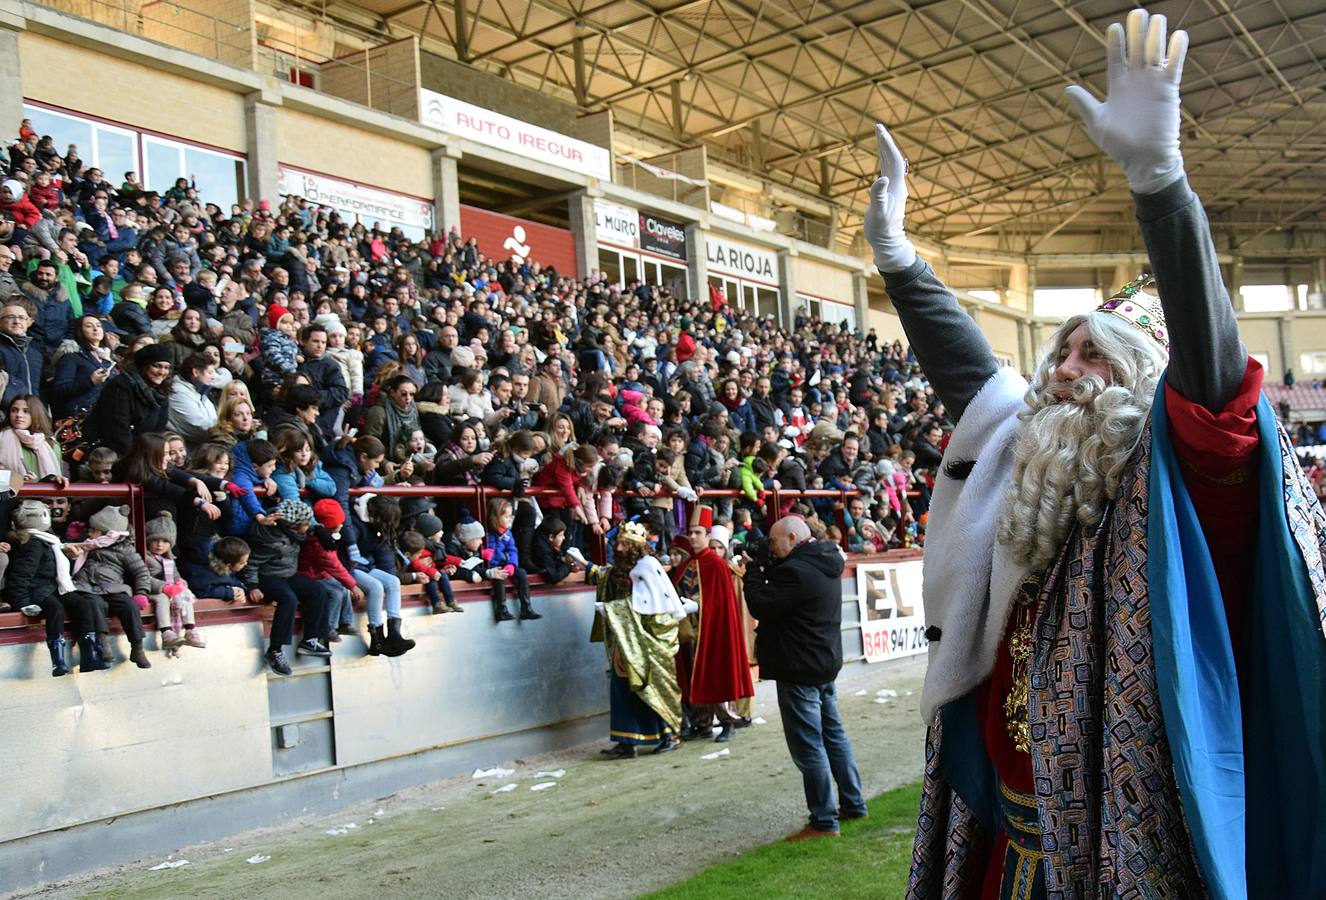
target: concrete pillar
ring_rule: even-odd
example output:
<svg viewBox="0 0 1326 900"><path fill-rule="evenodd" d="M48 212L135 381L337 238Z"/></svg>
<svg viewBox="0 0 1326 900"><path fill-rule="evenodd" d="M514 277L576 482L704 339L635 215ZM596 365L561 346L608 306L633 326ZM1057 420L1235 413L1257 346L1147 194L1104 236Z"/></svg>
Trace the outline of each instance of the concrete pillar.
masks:
<svg viewBox="0 0 1326 900"><path fill-rule="evenodd" d="M575 192L568 202L569 224L574 237L577 263L580 277L585 277L598 268L597 231L593 197L589 190Z"/></svg>
<svg viewBox="0 0 1326 900"><path fill-rule="evenodd" d="M24 94L19 52L19 29L23 29L23 19L12 20L6 17L0 20L0 122L19 123L23 117L22 103ZM86 148L89 158L91 148Z"/></svg>
<svg viewBox="0 0 1326 900"><path fill-rule="evenodd" d="M436 233L445 237L451 230L460 230L460 195L458 173L459 150L448 146L432 150L431 160L433 180L434 228Z"/></svg>
<svg viewBox="0 0 1326 900"><path fill-rule="evenodd" d="M1296 355L1294 340L1294 313L1292 309L1287 315L1276 320L1279 347L1282 363L1282 371L1272 377L1283 379L1286 370L1294 370L1296 377L1311 380L1310 374L1300 369Z"/></svg>
<svg viewBox="0 0 1326 900"><path fill-rule="evenodd" d="M245 96L245 115L248 159L247 164L249 198L255 201L266 199L274 202L278 199L279 191L277 132L275 106L265 101L262 92L255 92Z"/></svg>
<svg viewBox="0 0 1326 900"><path fill-rule="evenodd" d="M867 285L867 276L863 271L852 274L853 294L853 302L856 320L856 331L863 336L867 333L869 320L869 301Z"/></svg>
<svg viewBox="0 0 1326 900"><path fill-rule="evenodd" d="M1230 266L1229 294L1235 312L1244 312L1244 305L1241 291L1244 275L1244 262L1242 256L1235 256Z"/></svg>
<svg viewBox="0 0 1326 900"><path fill-rule="evenodd" d="M685 229L685 241L688 271L687 283L688 299L694 301L708 300L707 254L704 233L704 223L688 223Z"/></svg>
<svg viewBox="0 0 1326 900"><path fill-rule="evenodd" d="M780 250L778 254L780 299L778 313L779 323L787 328L791 328L795 320L796 300L796 284L792 272L794 258L799 254L794 246L785 250Z"/></svg>

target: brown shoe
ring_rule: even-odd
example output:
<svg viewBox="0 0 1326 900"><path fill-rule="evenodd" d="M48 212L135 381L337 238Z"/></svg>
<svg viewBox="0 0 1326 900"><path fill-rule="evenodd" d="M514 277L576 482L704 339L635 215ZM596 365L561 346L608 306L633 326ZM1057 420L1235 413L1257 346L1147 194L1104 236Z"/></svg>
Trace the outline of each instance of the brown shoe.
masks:
<svg viewBox="0 0 1326 900"><path fill-rule="evenodd" d="M184 640L175 629L166 628L160 632L159 638L163 650L167 650L179 647Z"/></svg>
<svg viewBox="0 0 1326 900"><path fill-rule="evenodd" d="M183 643L188 646L201 649L207 646L205 641L198 633L197 629L190 628L184 631Z"/></svg>
<svg viewBox="0 0 1326 900"><path fill-rule="evenodd" d="M798 842L820 838L839 838L841 834L837 831L823 831L808 825L800 831L785 838L785 842Z"/></svg>
<svg viewBox="0 0 1326 900"><path fill-rule="evenodd" d="M129 658L133 662L141 669L148 669L152 667L150 662L141 644L141 643L132 646Z"/></svg>

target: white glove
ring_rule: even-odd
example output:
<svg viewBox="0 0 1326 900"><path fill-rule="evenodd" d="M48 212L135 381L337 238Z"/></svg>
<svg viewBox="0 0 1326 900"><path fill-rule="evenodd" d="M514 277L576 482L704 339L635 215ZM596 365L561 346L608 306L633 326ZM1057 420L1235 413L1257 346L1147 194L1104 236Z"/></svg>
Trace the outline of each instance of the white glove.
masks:
<svg viewBox="0 0 1326 900"><path fill-rule="evenodd" d="M887 130L882 124L876 124L876 130L881 176L871 185L869 206L864 218L863 233L873 249L874 264L883 273L894 273L906 270L916 261L916 251L904 233L904 214L907 195L906 182L907 162L897 148Z"/></svg>
<svg viewBox="0 0 1326 900"><path fill-rule="evenodd" d="M575 547L569 547L564 550L564 554L583 566L588 566L588 562L583 555L579 548Z"/></svg>
<svg viewBox="0 0 1326 900"><path fill-rule="evenodd" d="M1140 9L1128 13L1126 34L1121 24L1113 22L1107 30L1108 75L1106 101L1098 103L1083 86L1068 86L1066 94L1080 116L1091 139L1123 169L1133 193L1154 193L1176 180L1184 171L1179 141L1181 112L1179 87L1188 44L1187 32L1178 30L1169 39L1167 59L1163 54L1165 50L1166 20L1163 15L1151 15Z"/></svg>
<svg viewBox="0 0 1326 900"><path fill-rule="evenodd" d="M699 612L699 605L694 600L688 599L682 599L681 602L683 608L687 615L694 614Z"/></svg>
<svg viewBox="0 0 1326 900"><path fill-rule="evenodd" d="M675 492L677 496L686 501L693 502L697 500L698 496L693 489L683 486L679 486L678 490Z"/></svg>

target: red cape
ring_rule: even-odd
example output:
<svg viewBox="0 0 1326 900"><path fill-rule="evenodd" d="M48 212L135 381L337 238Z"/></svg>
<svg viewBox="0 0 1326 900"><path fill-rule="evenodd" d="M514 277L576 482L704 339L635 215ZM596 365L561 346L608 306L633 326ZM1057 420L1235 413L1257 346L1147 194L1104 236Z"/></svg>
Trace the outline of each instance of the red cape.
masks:
<svg viewBox="0 0 1326 900"><path fill-rule="evenodd" d="M715 704L752 696L754 692L746 646L746 639L732 574L726 562L709 547L695 555L687 565L699 565L700 596L693 598L701 605L700 624L689 681L688 702L697 705ZM684 566L674 570L675 579L679 584Z"/></svg>

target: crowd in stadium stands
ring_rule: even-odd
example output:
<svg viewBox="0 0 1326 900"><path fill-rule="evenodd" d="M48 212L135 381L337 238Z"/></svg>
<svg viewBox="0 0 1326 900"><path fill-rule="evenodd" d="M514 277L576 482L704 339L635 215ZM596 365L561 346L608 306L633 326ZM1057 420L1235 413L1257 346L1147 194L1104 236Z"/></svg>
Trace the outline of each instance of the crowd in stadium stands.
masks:
<svg viewBox="0 0 1326 900"><path fill-rule="evenodd" d="M590 547L632 517L650 529L662 557L696 502L711 506L721 544L759 540L771 514L801 513L816 535L859 553L920 544L932 472L940 460L946 414L903 346L799 314L791 329L734 309L719 294L683 301L657 286L564 276L533 261L488 259L456 232L417 242L293 197L219 209L184 178L158 194L127 171L117 186L70 148L63 154L25 120L18 140L6 148L0 194L0 376L3 386L0 463L12 482L88 482L141 484L146 503L146 556L137 553L123 499L57 497L50 504L10 492L0 505L5 607L45 620L55 675L65 674L65 625L77 636L84 671L110 665L107 617L119 620L137 665L147 669L142 614L151 610L167 653L205 645L192 616L196 598L276 604L266 664L286 675L297 610L304 619L298 654L322 656L352 628L354 606L368 609L370 654L400 655L414 646L401 632L401 584L421 584L437 612L459 612L451 586L457 580L491 585L496 619L537 619L527 575L553 583L584 567ZM485 485L503 493L475 514L454 496L390 496L351 489L403 485ZM816 497L793 493L815 487L855 493Z"/></svg>

